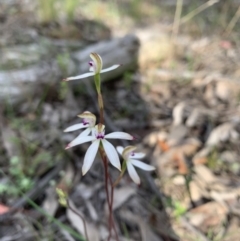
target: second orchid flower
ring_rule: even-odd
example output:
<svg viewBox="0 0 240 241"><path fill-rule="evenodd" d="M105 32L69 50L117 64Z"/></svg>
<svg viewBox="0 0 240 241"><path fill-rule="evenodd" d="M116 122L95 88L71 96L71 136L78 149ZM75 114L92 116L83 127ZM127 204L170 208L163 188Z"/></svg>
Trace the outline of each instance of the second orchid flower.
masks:
<svg viewBox="0 0 240 241"><path fill-rule="evenodd" d="M92 165L99 148L100 145L102 145L109 160L112 165L121 171L121 166L119 158L116 150L114 146L108 141L105 139L119 139L132 140L135 138L134 137L127 133L123 132L115 132L105 135L105 126L101 124L97 124L92 131L92 135L89 136L84 134L84 135L81 134L77 137L71 142L67 145L66 149L68 149L74 146L82 144L88 142L92 141L92 143L88 149L86 153L84 158L82 170L82 174L85 175Z"/></svg>

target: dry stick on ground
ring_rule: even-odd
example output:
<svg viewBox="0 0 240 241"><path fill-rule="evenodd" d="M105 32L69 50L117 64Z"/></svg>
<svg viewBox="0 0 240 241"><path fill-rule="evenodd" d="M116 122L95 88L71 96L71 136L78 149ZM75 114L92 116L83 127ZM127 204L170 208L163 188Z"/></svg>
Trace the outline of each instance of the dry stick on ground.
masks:
<svg viewBox="0 0 240 241"><path fill-rule="evenodd" d="M187 22L193 18L195 16L206 9L210 7L219 2L219 0L209 0L209 1L201 5L192 11L182 18L180 20L180 24L183 24Z"/></svg>
<svg viewBox="0 0 240 241"><path fill-rule="evenodd" d="M84 230L85 236L87 241L91 241L90 240L88 236L87 230L86 223L84 219L80 213L75 210L75 209L71 207L69 200L67 198L67 207L81 219L84 225Z"/></svg>
<svg viewBox="0 0 240 241"><path fill-rule="evenodd" d="M229 23L225 30L224 36L227 37L230 35L238 20L240 16L240 4L235 14Z"/></svg>
<svg viewBox="0 0 240 241"><path fill-rule="evenodd" d="M172 29L171 43L174 44L176 38L178 34L180 22L181 14L182 12L183 0L177 0L177 4L175 13L173 26Z"/></svg>

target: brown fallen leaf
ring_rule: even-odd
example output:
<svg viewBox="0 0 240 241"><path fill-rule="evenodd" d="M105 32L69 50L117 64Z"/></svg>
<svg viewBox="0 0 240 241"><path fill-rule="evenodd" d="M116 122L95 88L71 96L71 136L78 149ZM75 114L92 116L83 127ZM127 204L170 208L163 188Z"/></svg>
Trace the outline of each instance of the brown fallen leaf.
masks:
<svg viewBox="0 0 240 241"><path fill-rule="evenodd" d="M162 151L165 152L169 150L170 148L170 147L167 142L166 140L158 140L158 144Z"/></svg>
<svg viewBox="0 0 240 241"><path fill-rule="evenodd" d="M200 157L195 159L194 159L193 163L196 165L200 165L205 164L209 161L208 160L206 157Z"/></svg>
<svg viewBox="0 0 240 241"><path fill-rule="evenodd" d="M211 185L216 182L218 182L218 181L217 177L213 174L209 168L203 165L198 165L194 167L194 170L196 174L205 184L206 185Z"/></svg>
<svg viewBox="0 0 240 241"><path fill-rule="evenodd" d="M209 146L205 147L196 153L193 158L192 161L194 165L199 165L204 164L208 162L208 157L210 154L212 150L212 147L207 147Z"/></svg>
<svg viewBox="0 0 240 241"><path fill-rule="evenodd" d="M224 206L217 202L213 201L202 205L193 209L188 212L187 216L191 224L197 227L204 232L208 232L206 231L210 229L209 228L221 225L226 220L228 211L225 206Z"/></svg>
<svg viewBox="0 0 240 241"><path fill-rule="evenodd" d="M200 147L201 143L200 141L194 138L189 138L187 139L182 141L176 146L170 148L157 158L156 162L157 164L160 175L170 174L170 175L174 174L173 171L177 166L178 169L178 173L183 174L187 174L188 172L188 167L187 163L186 158L193 155L199 147ZM169 172L165 169L171 169L173 170Z"/></svg>
<svg viewBox="0 0 240 241"><path fill-rule="evenodd" d="M184 154L182 153L175 153L174 160L176 160L176 161L178 168L178 173L184 175L186 175L188 172L187 162Z"/></svg>
<svg viewBox="0 0 240 241"><path fill-rule="evenodd" d="M234 125L231 123L227 122L220 125L213 129L207 141L207 145L210 146L215 146L219 144L221 142L225 142L229 140L237 140L239 139L239 135L237 131L235 129Z"/></svg>

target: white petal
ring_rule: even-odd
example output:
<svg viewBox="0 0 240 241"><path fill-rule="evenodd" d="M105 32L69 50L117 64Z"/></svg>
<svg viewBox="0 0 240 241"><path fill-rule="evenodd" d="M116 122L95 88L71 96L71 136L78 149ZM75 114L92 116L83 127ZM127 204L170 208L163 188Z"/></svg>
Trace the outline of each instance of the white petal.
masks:
<svg viewBox="0 0 240 241"><path fill-rule="evenodd" d="M87 172L91 167L97 153L100 141L101 140L95 140L90 146L87 151L84 158L82 169L82 175L85 175Z"/></svg>
<svg viewBox="0 0 240 241"><path fill-rule="evenodd" d="M108 68L104 69L103 69L99 72L101 73L107 72L113 70L119 67L121 65L119 64L115 65L114 65Z"/></svg>
<svg viewBox="0 0 240 241"><path fill-rule="evenodd" d="M94 76L96 74L92 72L91 73L87 73L80 75L66 78L65 81L69 81L73 80L82 79L90 76Z"/></svg>
<svg viewBox="0 0 240 241"><path fill-rule="evenodd" d="M131 162L131 164L146 171L151 171L155 170L155 167L142 162L137 160L129 159L129 162Z"/></svg>
<svg viewBox="0 0 240 241"><path fill-rule="evenodd" d="M74 146L87 142L91 141L96 140L96 137L90 136L81 136L81 133L79 136L75 138L72 142L69 143L65 149L68 149Z"/></svg>
<svg viewBox="0 0 240 241"><path fill-rule="evenodd" d="M85 124L85 125L82 123L78 124L76 124L69 127L64 130L64 132L69 132L84 128L88 127L89 125L90 124Z"/></svg>
<svg viewBox="0 0 240 241"><path fill-rule="evenodd" d="M95 72L95 70L93 66L90 66L89 71L94 72Z"/></svg>
<svg viewBox="0 0 240 241"><path fill-rule="evenodd" d="M105 138L108 139L120 139L133 140L134 138L134 137L127 133L123 132L115 132L105 135Z"/></svg>
<svg viewBox="0 0 240 241"><path fill-rule="evenodd" d="M104 149L108 158L112 165L121 171L121 166L118 154L117 154L116 150L112 144L106 140L103 139L102 142Z"/></svg>
<svg viewBox="0 0 240 241"><path fill-rule="evenodd" d="M117 146L117 148L116 148L119 154L122 155L124 148L121 146Z"/></svg>
<svg viewBox="0 0 240 241"><path fill-rule="evenodd" d="M89 136L87 135L91 132L91 128L88 128L81 133L80 134L79 136L84 137L85 136Z"/></svg>
<svg viewBox="0 0 240 241"><path fill-rule="evenodd" d="M133 181L137 184L140 184L140 179L134 167L129 160L128 162L127 160L127 168L129 175Z"/></svg>
<svg viewBox="0 0 240 241"><path fill-rule="evenodd" d="M144 153L134 153L134 155L132 155L128 156L132 159L139 159L144 158L146 154Z"/></svg>

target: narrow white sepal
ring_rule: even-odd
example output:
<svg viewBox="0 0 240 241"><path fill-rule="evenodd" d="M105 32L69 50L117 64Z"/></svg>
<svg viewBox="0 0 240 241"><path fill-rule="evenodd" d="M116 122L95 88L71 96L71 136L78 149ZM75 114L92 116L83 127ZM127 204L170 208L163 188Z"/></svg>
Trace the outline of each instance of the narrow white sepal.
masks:
<svg viewBox="0 0 240 241"><path fill-rule="evenodd" d="M87 151L84 158L82 169L82 175L84 175L88 172L92 165L98 150L99 146L100 140L95 140L90 146Z"/></svg>
<svg viewBox="0 0 240 241"><path fill-rule="evenodd" d="M133 159L139 159L144 158L146 154L144 153L134 153L134 155L131 155L130 158Z"/></svg>
<svg viewBox="0 0 240 241"><path fill-rule="evenodd" d="M90 125L88 124L85 125L82 123L78 124L76 124L69 127L64 130L64 132L69 132L84 128L88 127Z"/></svg>
<svg viewBox="0 0 240 241"><path fill-rule="evenodd" d="M105 138L108 139L120 139L133 140L133 136L130 135L130 134L123 132L115 132L105 135Z"/></svg>
<svg viewBox="0 0 240 241"><path fill-rule="evenodd" d="M122 155L124 148L121 146L117 146L116 148L119 154Z"/></svg>
<svg viewBox="0 0 240 241"><path fill-rule="evenodd" d="M91 131L91 128L88 128L81 133L80 134L79 136L84 137L84 136L88 136Z"/></svg>
<svg viewBox="0 0 240 241"><path fill-rule="evenodd" d="M132 162L127 161L127 168L129 175L133 181L137 184L140 184L140 179L134 167L131 163Z"/></svg>
<svg viewBox="0 0 240 241"><path fill-rule="evenodd" d="M151 171L155 170L155 167L142 162L137 160L129 159L129 162L131 162L131 164L137 167L146 171Z"/></svg>
<svg viewBox="0 0 240 241"><path fill-rule="evenodd" d="M67 145L66 149L70 149L68 148L81 144L91 141L95 140L97 138L93 136L83 136L82 138L81 133L79 136L74 139L74 140Z"/></svg>
<svg viewBox="0 0 240 241"><path fill-rule="evenodd" d="M90 76L94 76L96 74L92 72L91 73L87 73L80 75L66 78L66 81L77 80L78 79L82 79Z"/></svg>
<svg viewBox="0 0 240 241"><path fill-rule="evenodd" d="M116 65L114 65L108 68L104 69L101 70L100 73L104 73L105 72L111 71L119 67L121 65L118 64Z"/></svg>
<svg viewBox="0 0 240 241"><path fill-rule="evenodd" d="M113 166L117 168L117 169L121 171L121 166L120 162L119 157L116 150L112 144L106 140L103 139L102 142L104 149L109 160Z"/></svg>

